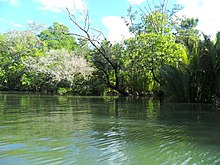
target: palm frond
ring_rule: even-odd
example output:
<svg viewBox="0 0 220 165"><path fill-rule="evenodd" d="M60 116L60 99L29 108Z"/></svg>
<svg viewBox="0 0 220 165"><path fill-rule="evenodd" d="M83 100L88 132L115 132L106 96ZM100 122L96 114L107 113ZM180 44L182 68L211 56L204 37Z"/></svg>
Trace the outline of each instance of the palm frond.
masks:
<svg viewBox="0 0 220 165"><path fill-rule="evenodd" d="M171 96L174 100L174 101L189 102L190 98L189 97L189 93L190 77L188 71L185 69L181 70L177 68L172 66L166 65L161 68L161 75L165 81L165 84L161 86L162 91L163 90Z"/></svg>

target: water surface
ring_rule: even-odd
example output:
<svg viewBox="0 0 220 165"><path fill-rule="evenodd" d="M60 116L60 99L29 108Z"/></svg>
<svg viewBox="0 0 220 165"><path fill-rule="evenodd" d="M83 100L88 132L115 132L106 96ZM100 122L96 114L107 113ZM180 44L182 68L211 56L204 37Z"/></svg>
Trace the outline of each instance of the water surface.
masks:
<svg viewBox="0 0 220 165"><path fill-rule="evenodd" d="M52 96L44 95L16 94L1 93L0 96L0 164L7 165L46 164L53 165L58 164L101 165L105 164L114 165L120 164L127 165L141 164L145 165L170 164L182 165L193 164L197 165L204 164L220 164L220 113L214 106L206 104L181 104L161 103L156 100L101 97Z"/></svg>

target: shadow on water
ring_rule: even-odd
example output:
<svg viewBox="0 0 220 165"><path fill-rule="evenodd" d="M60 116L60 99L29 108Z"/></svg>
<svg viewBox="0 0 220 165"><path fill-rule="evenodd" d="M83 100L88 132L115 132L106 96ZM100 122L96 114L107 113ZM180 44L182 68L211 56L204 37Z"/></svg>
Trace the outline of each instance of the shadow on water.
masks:
<svg viewBox="0 0 220 165"><path fill-rule="evenodd" d="M220 160L220 114L212 105L202 104L177 104L165 103L161 104L159 100L154 100L141 98L137 99L112 97L93 97L59 96L16 94L0 94L0 164L12 164L17 161L20 164L153 164L218 164Z"/></svg>

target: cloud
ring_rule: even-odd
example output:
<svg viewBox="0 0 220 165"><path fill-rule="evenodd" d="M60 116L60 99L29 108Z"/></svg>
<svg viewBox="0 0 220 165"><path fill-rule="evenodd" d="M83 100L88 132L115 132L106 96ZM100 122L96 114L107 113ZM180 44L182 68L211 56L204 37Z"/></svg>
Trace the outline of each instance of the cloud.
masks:
<svg viewBox="0 0 220 165"><path fill-rule="evenodd" d="M0 21L4 23L9 24L15 27L22 27L22 25L15 22L11 20L7 20L3 18L0 18Z"/></svg>
<svg viewBox="0 0 220 165"><path fill-rule="evenodd" d="M6 3L12 6L19 6L20 4L18 0L0 0L0 3Z"/></svg>
<svg viewBox="0 0 220 165"><path fill-rule="evenodd" d="M8 23L15 27L22 27L22 25L14 22L15 21L8 21Z"/></svg>
<svg viewBox="0 0 220 165"><path fill-rule="evenodd" d="M129 31L129 30L124 21L121 17L117 16L107 16L102 18L102 22L107 28L109 32L108 35L108 40L112 42L119 42L126 38L128 38L132 36L130 32Z"/></svg>
<svg viewBox="0 0 220 165"><path fill-rule="evenodd" d="M26 20L27 23L30 24L34 23L36 21L32 20Z"/></svg>
<svg viewBox="0 0 220 165"><path fill-rule="evenodd" d="M128 2L135 5L139 5L145 1L147 0L128 0Z"/></svg>
<svg viewBox="0 0 220 165"><path fill-rule="evenodd" d="M218 14L219 10L220 2L219 0L178 0L177 2L185 7L184 8L184 9L177 14L182 15L184 15L188 17L198 18L199 20L198 29L208 35L210 35L214 38L216 34L217 31L220 30L220 15Z"/></svg>
<svg viewBox="0 0 220 165"><path fill-rule="evenodd" d="M82 1L84 0L34 0L35 1L33 2L40 3L41 7L40 5L39 9L44 10L55 12L62 12L67 6L69 9L70 10L85 10L86 8L86 4Z"/></svg>

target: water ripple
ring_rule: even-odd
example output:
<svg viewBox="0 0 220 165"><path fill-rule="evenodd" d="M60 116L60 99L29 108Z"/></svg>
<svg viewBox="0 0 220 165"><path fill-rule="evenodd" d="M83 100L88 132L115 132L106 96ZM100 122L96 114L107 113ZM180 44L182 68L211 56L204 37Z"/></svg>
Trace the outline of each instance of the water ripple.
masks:
<svg viewBox="0 0 220 165"><path fill-rule="evenodd" d="M25 105L28 101L24 98L17 97L21 100L17 106L13 106L7 105L8 113L0 114L0 164L13 164L15 163L24 165L28 164L39 165L71 164L99 165L106 164L123 165L144 164L155 165L159 164L163 165L178 164L186 165L191 164L220 164L220 144L219 140L220 136L218 118L216 118L216 123L210 124L202 122L202 116L199 123L193 112L188 113L177 112L175 108L175 113L168 111L169 107L162 111L157 111L154 116L148 114L148 106L139 102L130 107L122 102L119 102L118 109L118 115L116 115L114 107L109 106L108 111L103 107L107 103L101 99L97 99L95 104L88 99L70 98L45 97L32 100L29 105ZM9 104L7 98L4 104ZM27 107L34 105L31 109ZM9 113L11 112L20 112L18 113Z"/></svg>

